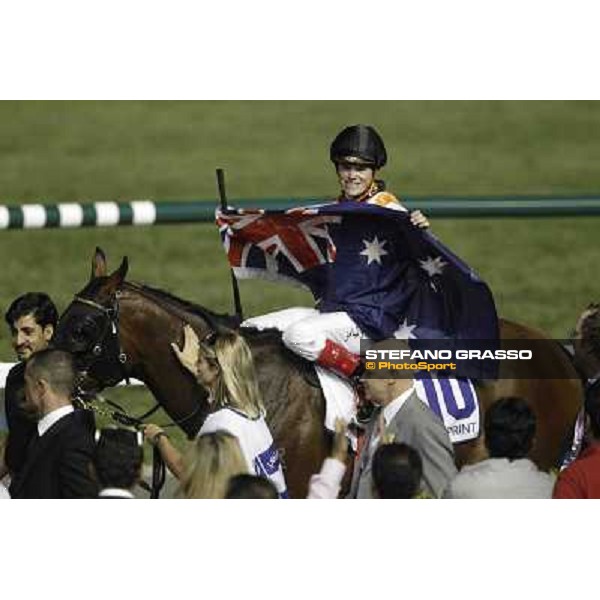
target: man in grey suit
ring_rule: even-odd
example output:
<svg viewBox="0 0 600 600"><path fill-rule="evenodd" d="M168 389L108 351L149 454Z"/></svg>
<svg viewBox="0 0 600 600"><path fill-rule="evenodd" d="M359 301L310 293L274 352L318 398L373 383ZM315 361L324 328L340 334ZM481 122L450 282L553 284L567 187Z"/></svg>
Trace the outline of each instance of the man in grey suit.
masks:
<svg viewBox="0 0 600 600"><path fill-rule="evenodd" d="M438 499L457 472L454 460L453 447L445 427L437 415L419 399L415 391L413 379L401 378L386 379L378 378L362 378L362 383L366 398L378 408L365 433L365 441L362 451L356 459L349 498L373 498L371 468L372 458L379 443L394 442L407 444L417 450L422 460L423 472L422 490L428 495ZM386 375L379 370L379 376Z"/></svg>

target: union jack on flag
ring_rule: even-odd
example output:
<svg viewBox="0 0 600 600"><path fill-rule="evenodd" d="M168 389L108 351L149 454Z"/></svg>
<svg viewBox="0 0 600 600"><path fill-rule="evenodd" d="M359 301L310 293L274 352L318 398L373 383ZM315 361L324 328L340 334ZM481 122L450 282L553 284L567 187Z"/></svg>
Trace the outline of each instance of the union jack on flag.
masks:
<svg viewBox="0 0 600 600"><path fill-rule="evenodd" d="M336 248L329 231L329 225L341 222L341 215L320 214L316 209L305 208L270 214L262 210L240 210L225 213L217 210L217 223L230 264L237 278L253 278L260 277L276 281L287 281L293 284L298 284L315 291L312 269L334 262L336 254Z"/></svg>

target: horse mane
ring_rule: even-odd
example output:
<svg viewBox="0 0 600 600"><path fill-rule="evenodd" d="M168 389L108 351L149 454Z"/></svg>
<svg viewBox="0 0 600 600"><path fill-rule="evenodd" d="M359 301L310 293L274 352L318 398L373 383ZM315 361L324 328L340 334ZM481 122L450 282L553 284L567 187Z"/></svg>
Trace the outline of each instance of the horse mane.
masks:
<svg viewBox="0 0 600 600"><path fill-rule="evenodd" d="M217 313L203 306L181 298L163 289L138 282L130 281L123 281L123 287L128 288L153 301L169 312L175 312L185 320L191 315L199 317L206 322L213 328L224 327L237 330L253 347L261 347L274 346L281 349L291 362L297 364L302 370L306 370L306 361L286 348L282 342L282 333L274 327L262 330L252 327L240 328L239 316L226 313ZM100 289L104 286L106 277L93 278L80 294L81 296L93 298Z"/></svg>
<svg viewBox="0 0 600 600"><path fill-rule="evenodd" d="M165 309L174 309L178 312L198 316L212 325L219 325L231 328L236 328L240 325L237 316L224 313L217 313L198 304L183 299L165 290L137 282L127 281L125 284L145 296L150 297Z"/></svg>
<svg viewBox="0 0 600 600"><path fill-rule="evenodd" d="M274 328L260 330L254 327L240 328L239 319L234 315L216 313L200 305L182 299L164 290L136 282L124 282L131 288L155 301L165 309L174 309L179 312L199 316L212 327L222 326L237 330L248 342L255 349L275 348L285 356L288 362L294 365L304 377L309 385L319 388L319 384L313 364L299 356L284 346L281 339L282 333Z"/></svg>

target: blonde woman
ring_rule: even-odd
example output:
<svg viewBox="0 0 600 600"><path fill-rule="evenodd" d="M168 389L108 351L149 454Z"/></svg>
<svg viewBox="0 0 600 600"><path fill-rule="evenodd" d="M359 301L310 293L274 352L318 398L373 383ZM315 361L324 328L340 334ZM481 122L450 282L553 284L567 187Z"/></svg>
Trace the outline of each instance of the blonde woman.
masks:
<svg viewBox="0 0 600 600"><path fill-rule="evenodd" d="M182 350L175 344L170 345L183 366L192 373L199 383L209 391L209 400L213 409L199 431L199 436L221 430L229 432L237 438L250 473L268 478L275 485L280 497L287 497L287 490L278 452L264 417L265 413L259 391L251 352L244 339L234 331L218 334L213 344L201 343L191 326L185 325L184 330L184 345ZM159 449L167 465L176 477L181 478L183 465L181 456L161 429L155 425L147 425L144 431L146 438Z"/></svg>
<svg viewBox="0 0 600 600"><path fill-rule="evenodd" d="M231 477L248 473L247 465L236 437L225 431L216 431L212 433L204 434L197 438L195 442L190 445L182 460L183 466L178 493L178 497L200 499L225 499Z"/></svg>

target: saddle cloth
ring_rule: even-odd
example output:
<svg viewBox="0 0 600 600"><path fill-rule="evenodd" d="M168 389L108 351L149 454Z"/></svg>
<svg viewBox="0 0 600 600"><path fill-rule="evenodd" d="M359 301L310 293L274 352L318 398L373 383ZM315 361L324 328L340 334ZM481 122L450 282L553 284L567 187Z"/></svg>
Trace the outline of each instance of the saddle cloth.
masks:
<svg viewBox="0 0 600 600"><path fill-rule="evenodd" d="M468 441L477 438L480 432L480 410L475 389L470 379L444 377L426 373L418 373L414 384L417 394L422 401L429 406L431 410L441 418L447 430L452 443L458 443Z"/></svg>
<svg viewBox="0 0 600 600"><path fill-rule="evenodd" d="M415 380L415 388L418 396L443 422L453 444L478 438L480 430L480 412L475 389L470 380L441 377L436 377L435 374L419 373ZM325 427L333 432L336 418L340 418L349 423L355 415L358 398L348 381L317 365L316 369L326 402Z"/></svg>

